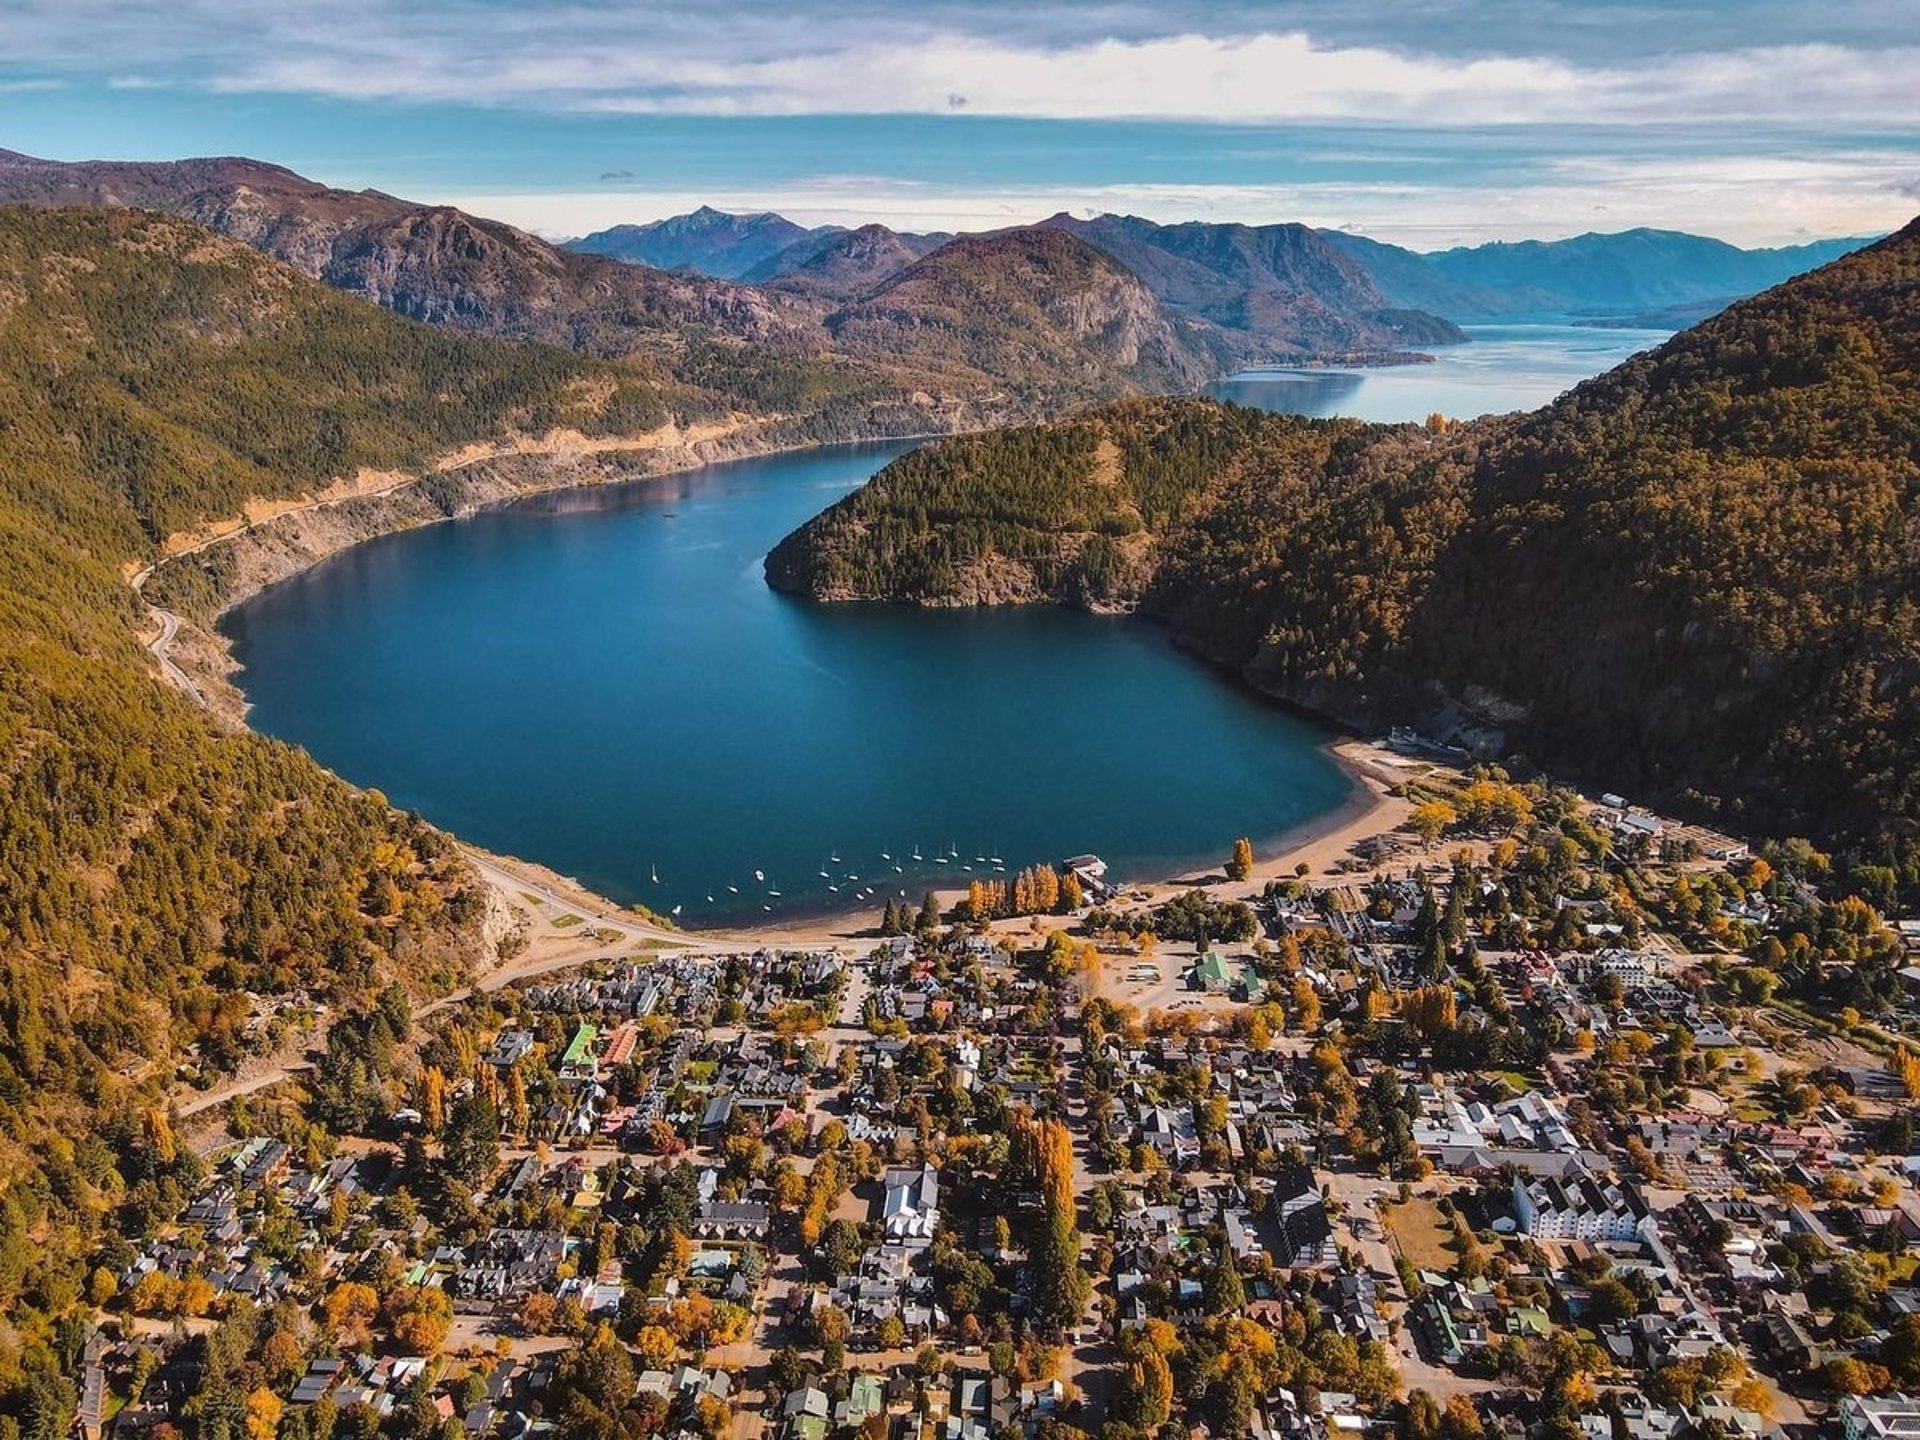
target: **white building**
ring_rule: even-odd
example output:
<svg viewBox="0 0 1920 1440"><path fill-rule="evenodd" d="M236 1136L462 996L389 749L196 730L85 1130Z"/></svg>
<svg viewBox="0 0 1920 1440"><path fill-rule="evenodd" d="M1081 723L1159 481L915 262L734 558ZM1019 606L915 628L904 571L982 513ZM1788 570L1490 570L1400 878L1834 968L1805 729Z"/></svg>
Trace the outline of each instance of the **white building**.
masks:
<svg viewBox="0 0 1920 1440"><path fill-rule="evenodd" d="M1920 1400L1897 1393L1883 1397L1848 1397L1841 1402L1840 1413L1843 1440L1885 1440L1889 1437L1920 1437Z"/></svg>
<svg viewBox="0 0 1920 1440"><path fill-rule="evenodd" d="M1550 1177L1533 1179L1517 1174L1512 1184L1516 1215L1521 1232L1537 1239L1597 1241L1647 1239L1653 1227L1652 1215L1633 1188L1612 1180L1604 1185L1589 1174L1566 1180Z"/></svg>
<svg viewBox="0 0 1920 1440"><path fill-rule="evenodd" d="M919 1167L895 1167L886 1172L882 1223L887 1240L932 1239L938 1225L938 1173L930 1164Z"/></svg>

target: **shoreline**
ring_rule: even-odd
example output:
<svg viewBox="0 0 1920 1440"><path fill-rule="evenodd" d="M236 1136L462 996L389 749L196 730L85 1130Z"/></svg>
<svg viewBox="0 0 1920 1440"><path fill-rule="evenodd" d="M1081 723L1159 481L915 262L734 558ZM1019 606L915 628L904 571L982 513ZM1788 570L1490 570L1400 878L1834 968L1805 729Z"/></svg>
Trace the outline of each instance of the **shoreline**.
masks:
<svg viewBox="0 0 1920 1440"><path fill-rule="evenodd" d="M236 522L212 522L185 548L174 549L128 575L130 586L144 601L146 584L174 561L190 559L224 545L265 538L306 516L357 504L380 505L415 491L433 477L492 461L561 460L566 467L453 510L378 524L364 533L321 535L280 554L276 574L243 578L219 596L210 621L202 625L147 601L159 632L145 643L161 668L158 678L177 687L219 719L244 727L246 700L230 678L235 670L230 643L217 620L261 593L367 541L549 495L656 481L718 465L794 453L927 441L965 432L955 430L861 437L840 441L755 445L745 423L736 429L650 448L623 441L618 453L647 455L665 462L642 473L595 476L583 473L585 463L605 456L559 440L544 450L524 441L478 455L472 446L408 479L371 492L324 493ZM1228 882L1216 867L1170 868L1124 883L1120 892L1146 892L1156 899L1200 885L1231 898L1252 898L1271 879L1292 878L1299 864L1324 874L1362 840L1399 828L1407 807L1390 795L1382 751L1327 717L1308 715L1331 734L1321 750L1348 779L1351 793L1332 810L1291 827L1266 842L1249 882ZM537 921L519 890L536 874L552 901L564 893L577 908L623 918L657 935L672 934L695 948L719 943L837 945L868 941L877 935L882 905L828 908L779 920L686 929L619 902L533 859L481 849L449 831L485 883L512 909ZM931 887L946 911L966 895L966 887ZM192 640L199 652L182 667L171 648L180 639ZM1224 672L1214 683L1246 684ZM216 703L210 688L229 703Z"/></svg>
<svg viewBox="0 0 1920 1440"><path fill-rule="evenodd" d="M1179 869L1126 881L1115 888L1119 895L1144 892L1157 904L1193 888L1204 888L1222 899L1255 899L1270 880L1295 878L1298 864L1309 865L1309 878L1324 882L1359 842L1399 830L1412 804L1392 794L1385 751L1374 742L1348 734L1332 739L1320 748L1352 783L1351 793L1335 809L1302 822L1256 846L1256 866L1246 882L1226 881L1219 866ZM682 934L697 938L731 935L768 944L781 940L840 945L877 940L882 907L831 910L795 916L792 922L683 930ZM944 913L966 896L966 886L930 886ZM1023 928L1033 919L1071 922L1071 917L1019 917L994 923Z"/></svg>

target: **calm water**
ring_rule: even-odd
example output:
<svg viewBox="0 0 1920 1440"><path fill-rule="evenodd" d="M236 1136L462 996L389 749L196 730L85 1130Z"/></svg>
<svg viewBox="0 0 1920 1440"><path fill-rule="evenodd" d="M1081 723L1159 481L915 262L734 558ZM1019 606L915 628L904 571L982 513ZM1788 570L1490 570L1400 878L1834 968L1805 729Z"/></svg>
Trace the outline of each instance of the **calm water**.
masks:
<svg viewBox="0 0 1920 1440"><path fill-rule="evenodd" d="M1317 730L1250 697L1180 656L1147 626L1050 609L926 613L886 606L819 607L779 597L762 582L761 556L788 531L860 483L903 447L864 447L730 464L659 481L529 500L465 520L372 541L264 593L228 618L256 727L307 746L321 761L481 845L537 859L621 899L683 909L683 922L786 914L904 890L916 901L930 883L961 884L974 873L1092 850L1131 874L1225 852L1235 834L1272 837L1335 808L1351 793Z"/></svg>
<svg viewBox="0 0 1920 1440"><path fill-rule="evenodd" d="M1381 422L1422 421L1435 411L1456 418L1536 408L1574 385L1669 337L1672 331L1587 328L1555 323L1464 326L1471 343L1436 349L1433 363L1360 370L1309 369L1248 371L1217 384L1210 392L1220 398L1259 408L1320 417L1339 415Z"/></svg>
<svg viewBox="0 0 1920 1440"><path fill-rule="evenodd" d="M1087 850L1135 877L1222 855L1236 834L1271 839L1336 809L1352 792L1315 728L1260 702L1179 655L1149 626L1052 609L934 612L882 606L810 606L769 592L760 573L765 550L905 448L855 447L730 464L667 479L532 499L468 519L372 541L266 592L227 617L255 727L307 746L322 762L483 846L536 859L616 898L680 912L684 923L774 918L924 889ZM1547 398L1655 338L1636 332L1504 327L1430 365L1352 375L1318 372L1235 384L1233 398L1277 408L1395 420L1518 408Z"/></svg>

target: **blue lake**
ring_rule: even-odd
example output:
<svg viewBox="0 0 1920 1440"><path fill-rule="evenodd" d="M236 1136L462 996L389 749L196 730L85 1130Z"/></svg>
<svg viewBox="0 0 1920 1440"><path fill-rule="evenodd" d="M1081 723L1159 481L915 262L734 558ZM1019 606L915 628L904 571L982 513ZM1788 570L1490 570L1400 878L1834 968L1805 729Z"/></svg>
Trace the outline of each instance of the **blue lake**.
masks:
<svg viewBox="0 0 1920 1440"><path fill-rule="evenodd" d="M1259 408L1318 417L1345 416L1379 422L1422 421L1435 411L1459 419L1539 407L1578 383L1671 336L1664 330L1590 328L1554 322L1510 323L1462 326L1471 339L1469 344L1435 349L1432 363L1362 369L1276 369L1245 372L1215 384L1209 392L1219 398Z"/></svg>
<svg viewBox="0 0 1920 1440"><path fill-rule="evenodd" d="M683 924L761 921L964 883L973 875L1092 850L1123 876L1143 877L1222 857L1237 834L1270 841L1337 810L1354 792L1326 750L1327 733L1252 696L1177 653L1148 625L1051 609L926 612L890 606L815 606L771 593L760 568L770 546L906 448L896 445L841 448L727 464L672 477L528 499L463 520L373 540L259 595L226 617L254 727L305 746L323 763L482 846L542 862L618 899L681 912ZM1545 384L1557 391L1620 357L1623 332L1574 331L1607 347L1519 341L1499 364L1507 389L1481 374L1482 409L1514 409ZM1385 371L1362 375L1355 396L1381 384L1402 403L1396 419L1465 412ZM1467 384L1458 364L1417 370L1443 386Z"/></svg>

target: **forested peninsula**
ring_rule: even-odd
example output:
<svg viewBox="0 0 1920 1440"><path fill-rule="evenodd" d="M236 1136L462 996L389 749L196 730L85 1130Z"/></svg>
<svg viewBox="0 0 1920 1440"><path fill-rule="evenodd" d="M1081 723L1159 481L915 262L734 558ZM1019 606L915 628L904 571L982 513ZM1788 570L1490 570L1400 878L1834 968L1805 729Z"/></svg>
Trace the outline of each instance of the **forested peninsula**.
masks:
<svg viewBox="0 0 1920 1440"><path fill-rule="evenodd" d="M879 599L934 605L1040 601L1135 610L1165 622L1175 639L1277 696L1353 726L1409 724L1758 831L1807 834L1898 864L1910 885L1920 876L1920 796L1913 781L1920 744L1920 221L1882 242L1740 304L1528 415L1390 427L1262 415L1202 400L1124 402L1068 422L945 441L910 455L780 544L766 566L776 587L824 600Z"/></svg>

